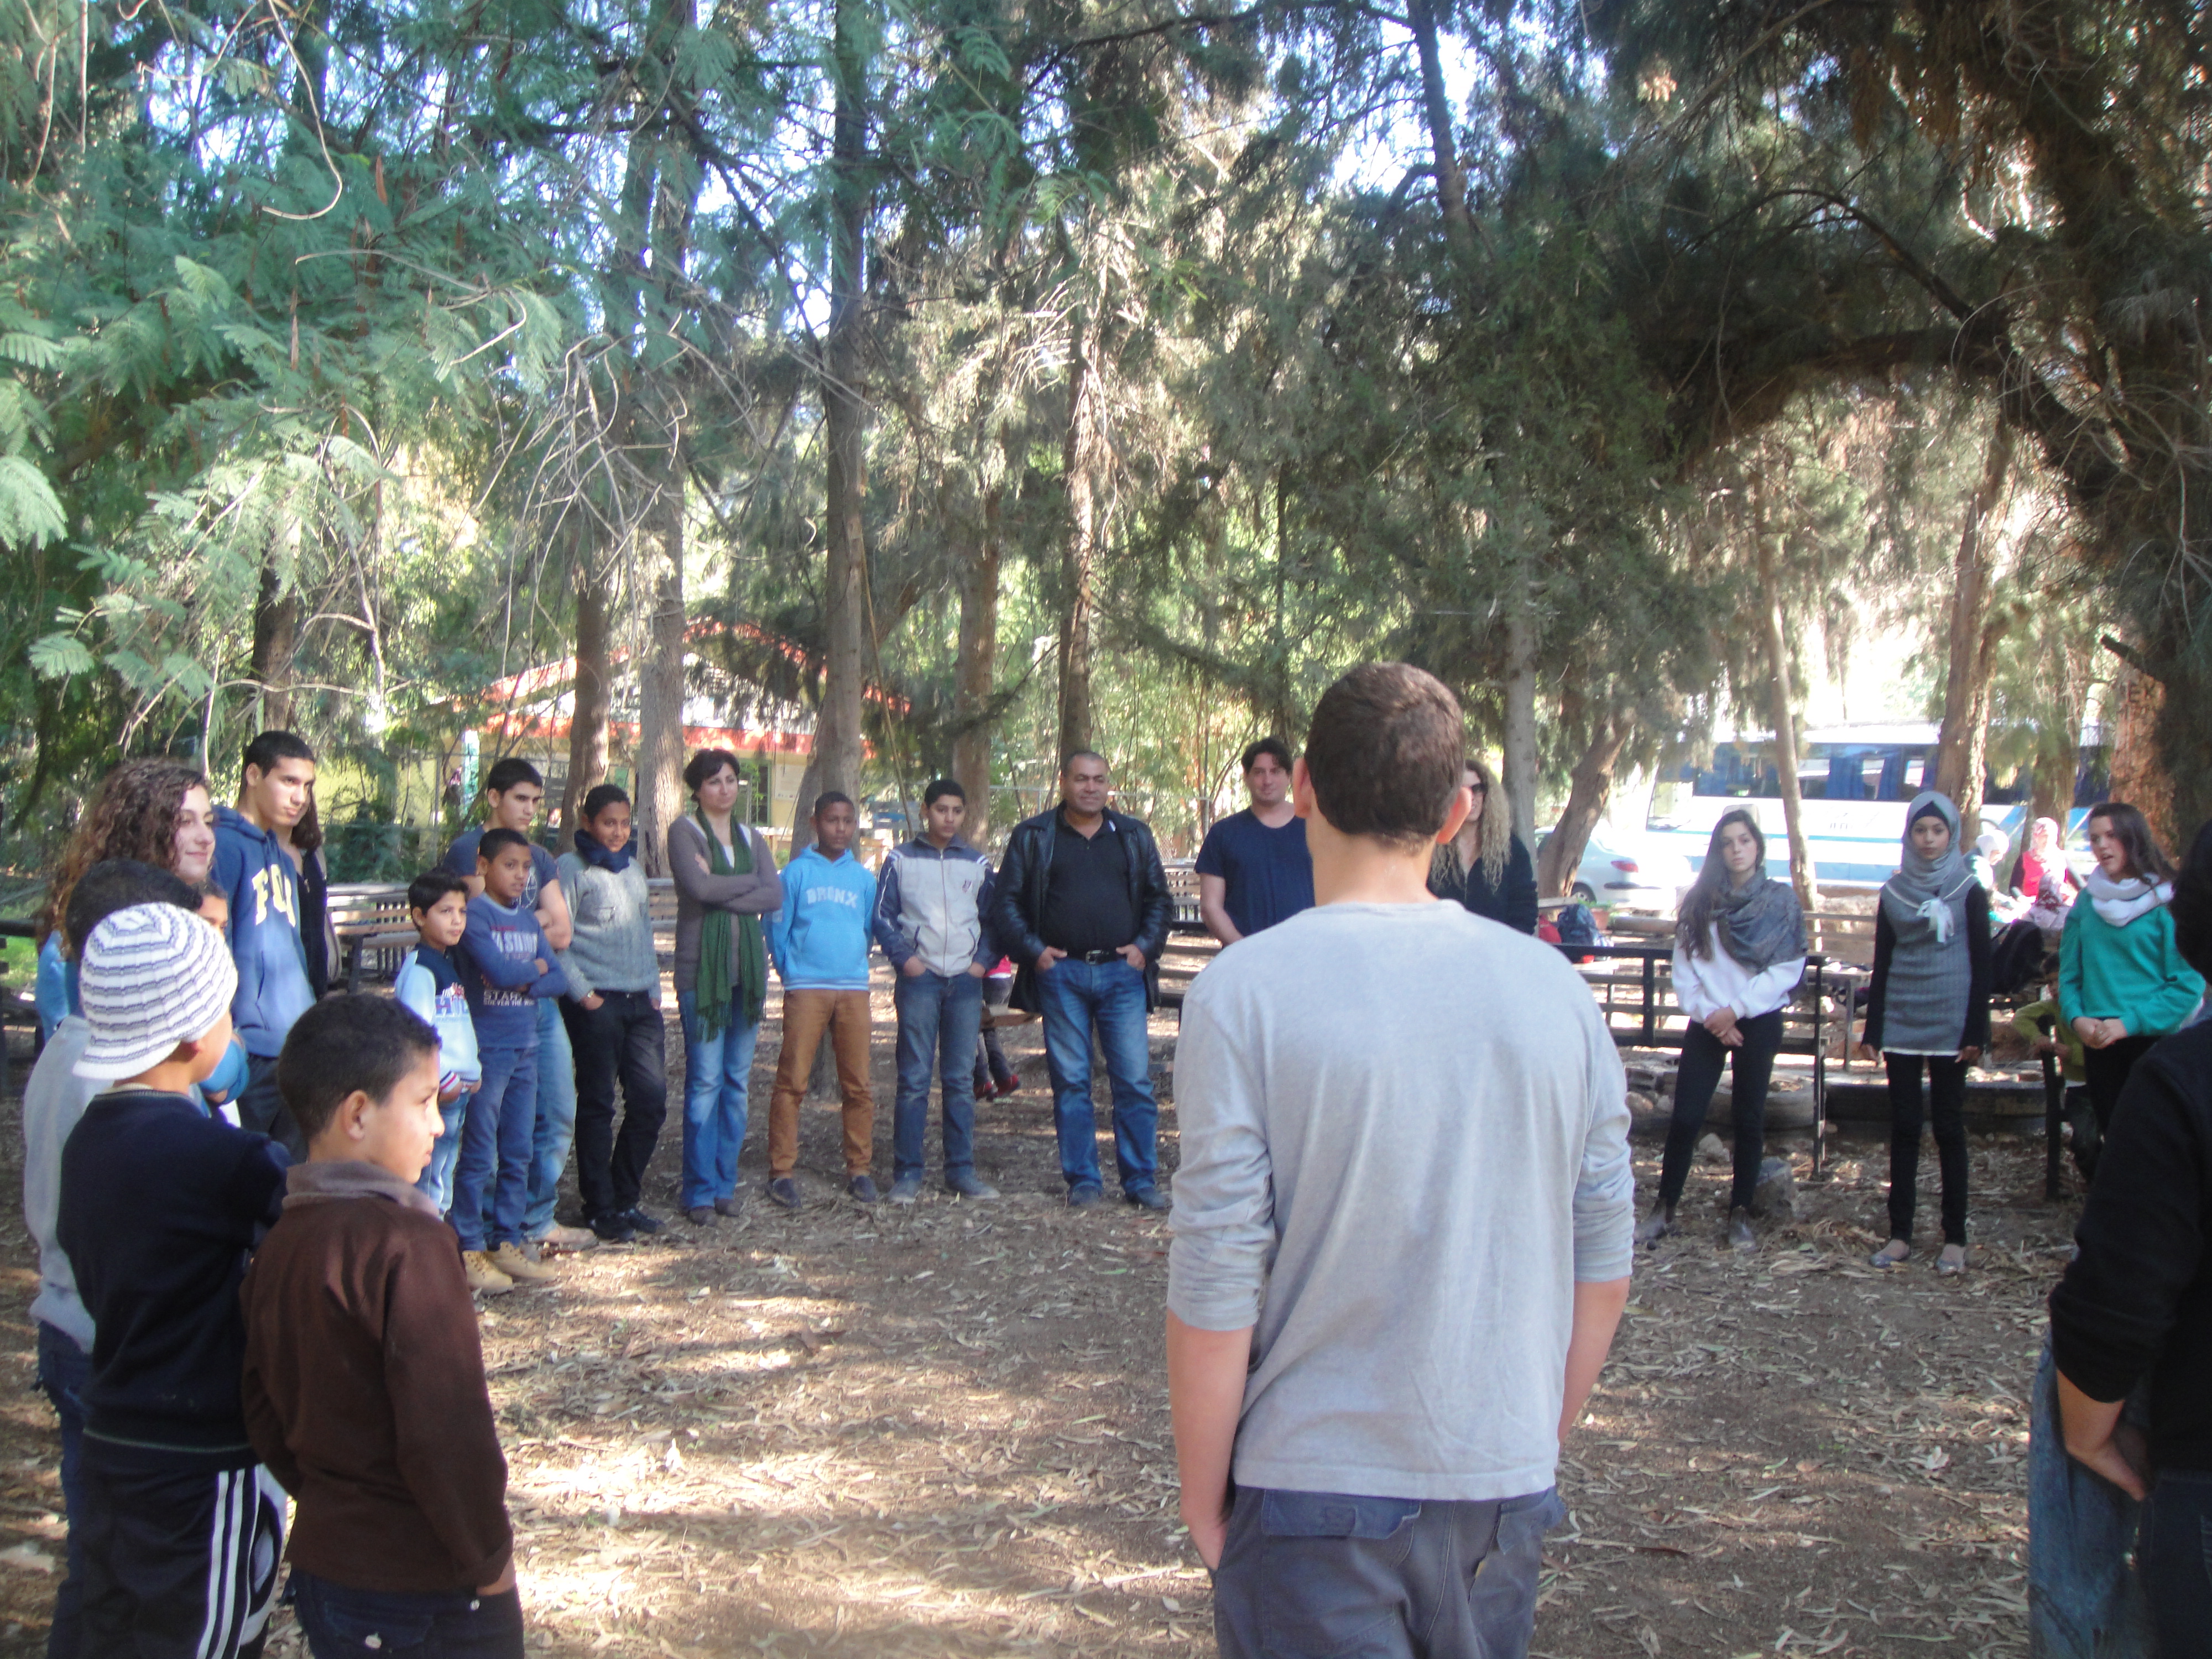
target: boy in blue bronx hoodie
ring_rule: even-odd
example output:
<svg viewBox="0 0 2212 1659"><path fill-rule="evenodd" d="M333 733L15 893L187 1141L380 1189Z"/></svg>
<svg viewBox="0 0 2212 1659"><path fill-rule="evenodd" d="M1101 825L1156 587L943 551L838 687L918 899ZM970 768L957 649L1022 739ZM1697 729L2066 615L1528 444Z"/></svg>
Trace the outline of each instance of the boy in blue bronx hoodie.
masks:
<svg viewBox="0 0 2212 1659"><path fill-rule="evenodd" d="M283 1524L283 1496L260 1468L246 1432L240 1392L246 1335L238 1298L250 1251L279 1214L288 1161L281 1146L210 1116L196 1091L228 1048L236 970L217 933L173 903L123 908L98 923L83 944L81 983L85 1037L75 1073L102 1084L62 1150L57 1233L94 1331L89 1374L82 1388L82 1512L70 1517L85 1565L78 1650L151 1659L222 1659L258 1651L276 1583Z"/></svg>
<svg viewBox="0 0 2212 1659"><path fill-rule="evenodd" d="M244 750L238 805L216 809L216 848L208 880L229 908L228 934L238 982L231 1009L237 1037L247 1055L248 1081L235 1102L241 1127L279 1139L295 1159L304 1154L304 1145L276 1086L275 1065L293 1022L314 1001L301 931L300 872L283 842L311 803L316 771L313 750L289 731L259 732Z"/></svg>
<svg viewBox="0 0 2212 1659"><path fill-rule="evenodd" d="M484 890L469 901L458 965L472 1016L482 1081L467 1109L449 1218L459 1237L471 1288L493 1294L513 1289L515 1281L550 1281L553 1271L525 1255L523 1231L536 1119L538 1000L564 994L568 984L538 917L524 902L532 863L531 843L514 830L486 830L478 846L478 867ZM484 1192L496 1166L488 1249Z"/></svg>
<svg viewBox="0 0 2212 1659"><path fill-rule="evenodd" d="M998 956L985 924L991 900L994 872L984 855L958 836L966 812L965 792L955 780L939 777L924 789L924 833L890 853L880 872L873 934L897 975L893 991L898 1025L892 1203L911 1204L920 1194L932 1073L941 1075L944 1180L947 1192L971 1199L996 1198L999 1192L976 1176L973 1166L975 1061L981 1027L983 979Z"/></svg>
<svg viewBox="0 0 2212 1659"><path fill-rule="evenodd" d="M871 1175L874 1106L870 1086L869 949L876 896L875 878L849 851L857 827L857 811L848 796L832 791L817 797L811 819L815 843L794 857L781 874L785 902L768 928L767 946L784 986L781 1044L769 1113L769 1197L789 1210L802 1202L795 1180L800 1103L824 1032L832 1037L842 1103L842 1133L847 1192L858 1201L872 1205L879 1196Z"/></svg>
<svg viewBox="0 0 2212 1659"><path fill-rule="evenodd" d="M407 891L410 913L419 942L402 955L394 980L394 997L437 1034L441 1053L440 1103L443 1124L417 1185L444 1215L451 1207L453 1179L470 1098L483 1080L472 1016L453 957L465 933L469 892L464 879L441 868L416 877Z"/></svg>

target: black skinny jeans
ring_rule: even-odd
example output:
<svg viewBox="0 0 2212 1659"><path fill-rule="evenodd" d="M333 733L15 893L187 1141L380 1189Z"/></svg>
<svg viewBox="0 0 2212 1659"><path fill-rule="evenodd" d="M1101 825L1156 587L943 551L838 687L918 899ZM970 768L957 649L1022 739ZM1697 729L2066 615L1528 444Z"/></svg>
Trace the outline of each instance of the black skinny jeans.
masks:
<svg viewBox="0 0 2212 1659"><path fill-rule="evenodd" d="M1923 1062L1928 1079L1927 1103L1937 1147L1942 1189L1942 1220L1945 1244L1965 1246L1968 1161L1964 1114L1967 1066L1954 1056L1923 1055L1884 1051L1892 1122L1891 1185L1888 1204L1891 1238L1910 1242L1912 1234L1923 1115L1922 1078Z"/></svg>
<svg viewBox="0 0 2212 1659"><path fill-rule="evenodd" d="M1744 1042L1733 1049L1698 1023L1687 1033L1677 1069L1671 1119L1662 1160L1659 1200L1670 1211L1679 1203L1691 1160L1725 1063L1732 1063L1733 1176L1730 1207L1752 1207L1764 1154L1765 1114L1772 1066L1783 1037L1783 1012L1777 1010L1738 1022Z"/></svg>
<svg viewBox="0 0 2212 1659"><path fill-rule="evenodd" d="M619 1213L638 1204L643 1176L657 1144L666 1111L665 1030L661 1012L644 992L604 992L600 1007L588 1011L566 997L559 1003L574 1050L577 1098L574 1140L579 1192L587 1218ZM615 1090L619 1079L626 1106L618 1135L614 1127Z"/></svg>
<svg viewBox="0 0 2212 1659"><path fill-rule="evenodd" d="M2160 1040L2157 1035L2129 1036L2103 1048L2083 1047L2086 1085L2096 1117L2100 1139L2109 1139L2119 1097L2134 1065Z"/></svg>

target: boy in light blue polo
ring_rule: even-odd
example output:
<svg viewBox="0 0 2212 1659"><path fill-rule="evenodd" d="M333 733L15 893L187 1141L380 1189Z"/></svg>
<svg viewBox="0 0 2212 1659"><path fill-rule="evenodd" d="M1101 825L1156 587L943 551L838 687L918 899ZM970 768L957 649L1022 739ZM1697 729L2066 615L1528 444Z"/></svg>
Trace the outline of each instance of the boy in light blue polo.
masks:
<svg viewBox="0 0 2212 1659"><path fill-rule="evenodd" d="M769 1113L769 1197L787 1209L798 1209L801 1201L794 1175L798 1153L799 1105L823 1034L832 1037L842 1102L846 1191L859 1202L872 1205L880 1196L872 1177L873 1103L870 1085L869 954L876 898L876 878L849 850L857 826L857 810L848 796L832 791L817 797L811 822L816 842L795 856L782 873L784 906L768 927L768 950L784 985L782 1043Z"/></svg>

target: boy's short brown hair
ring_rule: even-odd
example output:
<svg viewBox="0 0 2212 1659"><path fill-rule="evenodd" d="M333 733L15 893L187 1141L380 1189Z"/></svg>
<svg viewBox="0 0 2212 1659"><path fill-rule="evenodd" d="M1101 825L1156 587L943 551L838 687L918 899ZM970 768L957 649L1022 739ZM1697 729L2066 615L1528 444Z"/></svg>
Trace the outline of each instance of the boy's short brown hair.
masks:
<svg viewBox="0 0 2212 1659"><path fill-rule="evenodd" d="M1465 746L1462 711L1455 697L1438 679L1410 664L1389 662L1361 665L1342 677L1322 695L1310 726L1304 757L1317 808L1332 827L1345 834L1370 836L1407 850L1431 841L1443 823L1463 776Z"/></svg>

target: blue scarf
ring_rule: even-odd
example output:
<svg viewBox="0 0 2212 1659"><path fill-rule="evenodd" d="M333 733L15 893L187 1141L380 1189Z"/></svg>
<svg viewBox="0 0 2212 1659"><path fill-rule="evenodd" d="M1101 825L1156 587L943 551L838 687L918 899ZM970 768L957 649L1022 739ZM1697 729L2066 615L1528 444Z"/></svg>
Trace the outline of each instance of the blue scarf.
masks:
<svg viewBox="0 0 2212 1659"><path fill-rule="evenodd" d="M633 862L635 843L635 836L621 851L611 851L583 829L574 831L577 852L587 864L617 875Z"/></svg>

